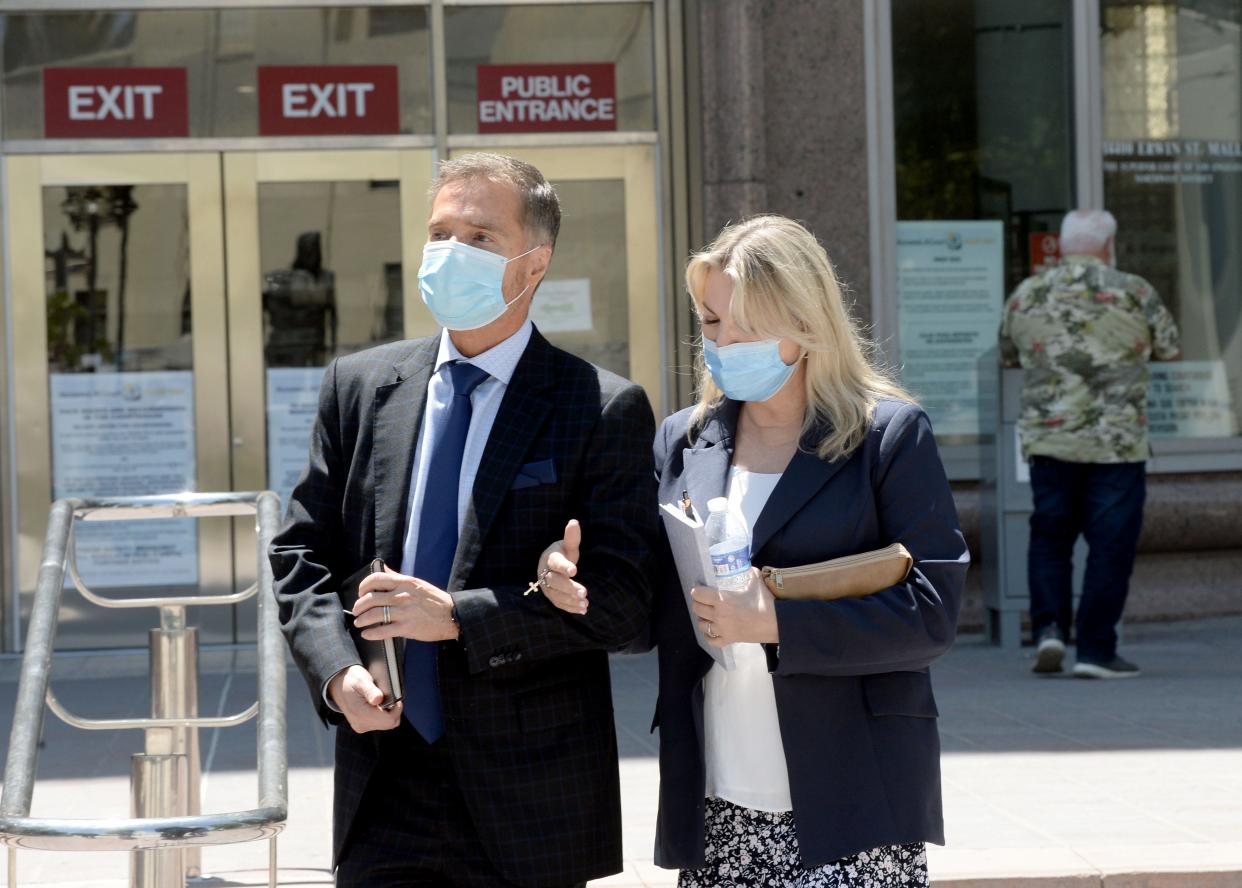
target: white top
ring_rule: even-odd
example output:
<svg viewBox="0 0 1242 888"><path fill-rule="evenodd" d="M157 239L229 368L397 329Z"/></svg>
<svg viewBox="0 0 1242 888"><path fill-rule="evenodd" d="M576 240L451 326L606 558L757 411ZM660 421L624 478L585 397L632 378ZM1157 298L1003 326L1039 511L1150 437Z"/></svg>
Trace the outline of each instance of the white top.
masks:
<svg viewBox="0 0 1242 888"><path fill-rule="evenodd" d="M792 808L786 762L782 745L772 681L763 647L757 643L736 643L732 645L735 667L727 672L716 662L704 679L705 702L704 713L706 769L706 796L716 797L747 808L771 812L788 811ZM782 474L761 474L731 467L728 489L730 505L739 507L751 530Z"/></svg>

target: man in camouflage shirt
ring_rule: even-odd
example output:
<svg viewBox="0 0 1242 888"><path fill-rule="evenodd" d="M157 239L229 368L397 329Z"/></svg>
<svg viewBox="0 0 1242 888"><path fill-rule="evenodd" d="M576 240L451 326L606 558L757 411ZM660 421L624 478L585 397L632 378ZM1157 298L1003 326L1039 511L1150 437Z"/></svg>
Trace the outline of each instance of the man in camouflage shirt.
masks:
<svg viewBox="0 0 1242 888"><path fill-rule="evenodd" d="M1173 360L1181 356L1176 324L1149 282L1111 267L1116 222L1107 211L1077 211L1066 215L1061 231L1062 260L1058 265L1021 283L1007 303L1000 333L1002 362L1026 369L1018 427L1024 457L1030 461L1033 499L1028 556L1031 624L1037 647L1034 672L1060 672L1072 613L1072 550L1080 532L1090 548L1076 625L1078 652L1073 674L1091 679L1137 676L1138 668L1116 654L1116 625L1124 609L1141 523L1146 489L1144 464L1149 454L1146 407L1150 360Z"/></svg>

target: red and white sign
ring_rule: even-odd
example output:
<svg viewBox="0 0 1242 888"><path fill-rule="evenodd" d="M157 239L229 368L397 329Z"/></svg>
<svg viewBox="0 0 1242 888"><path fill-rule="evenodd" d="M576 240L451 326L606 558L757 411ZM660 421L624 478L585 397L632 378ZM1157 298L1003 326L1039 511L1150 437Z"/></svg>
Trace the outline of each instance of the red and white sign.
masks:
<svg viewBox="0 0 1242 888"><path fill-rule="evenodd" d="M611 63L568 64L478 65L477 70L478 133L609 131L617 129L615 65Z"/></svg>
<svg viewBox="0 0 1242 888"><path fill-rule="evenodd" d="M259 134L267 136L357 134L387 134L400 132L398 69L395 65L369 66L258 66Z"/></svg>
<svg viewBox="0 0 1242 888"><path fill-rule="evenodd" d="M44 132L45 138L116 138L185 137L189 135L187 75L185 68L141 67L48 67L43 70Z"/></svg>
<svg viewBox="0 0 1242 888"><path fill-rule="evenodd" d="M1060 258L1059 235L1049 232L1029 233L1029 244L1031 275L1038 274L1057 264Z"/></svg>

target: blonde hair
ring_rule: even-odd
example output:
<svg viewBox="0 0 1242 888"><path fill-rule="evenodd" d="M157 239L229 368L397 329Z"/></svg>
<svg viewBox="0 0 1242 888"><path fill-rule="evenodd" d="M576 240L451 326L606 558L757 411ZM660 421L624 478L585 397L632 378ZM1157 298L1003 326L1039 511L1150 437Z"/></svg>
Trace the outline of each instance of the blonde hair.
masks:
<svg viewBox="0 0 1242 888"><path fill-rule="evenodd" d="M866 342L844 305L841 286L830 259L813 234L797 222L779 215L760 215L726 227L706 249L692 256L686 270L686 283L699 313L707 276L713 268L732 279L731 317L742 330L763 339L790 339L806 352L805 383L807 406L802 435L822 424L829 430L815 449L821 459L833 460L849 455L862 443L873 420L876 403L884 397L914 400L873 363L870 343ZM724 396L707 369L700 354L696 365L698 400L690 421L691 430L700 429Z"/></svg>

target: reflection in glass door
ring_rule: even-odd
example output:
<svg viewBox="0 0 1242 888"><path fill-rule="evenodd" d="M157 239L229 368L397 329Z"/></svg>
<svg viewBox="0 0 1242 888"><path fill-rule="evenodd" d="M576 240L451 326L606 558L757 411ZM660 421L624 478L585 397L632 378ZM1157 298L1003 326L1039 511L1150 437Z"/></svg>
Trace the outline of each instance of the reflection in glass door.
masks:
<svg viewBox="0 0 1242 888"><path fill-rule="evenodd" d="M155 494L228 488L227 431L222 419L225 371L224 300L219 271L222 252L218 159L208 156L164 155L157 158L113 154L108 157L18 157L8 159L15 329L21 331L13 346L19 523L18 565L24 612L29 608L49 505L55 498ZM218 593L232 591L228 528L222 521L83 522L76 529L79 566L87 586L114 597L150 594L152 590ZM57 644L62 648L144 646L153 611L105 611L88 604L71 588L66 590ZM226 609L207 609L196 615L206 641L232 641L232 618Z"/></svg>
<svg viewBox="0 0 1242 888"><path fill-rule="evenodd" d="M304 467L323 369L336 356L402 338L404 316L399 182L391 180L263 183L258 186L259 246L266 395L267 486L279 493L284 504Z"/></svg>
<svg viewBox="0 0 1242 888"><path fill-rule="evenodd" d="M181 184L121 185L52 185L43 187L43 220L47 283L47 338L53 498L155 494L196 489L194 395L186 186ZM85 522L76 529L77 562L85 583L95 589L198 585L197 532L192 518L155 522Z"/></svg>
<svg viewBox="0 0 1242 888"><path fill-rule="evenodd" d="M432 332L436 329L417 296L416 274L421 248L425 194L432 165L427 151L300 152L235 153L225 157L229 305L234 489L274 489L284 504L305 467L323 372L333 358L385 342ZM254 565L243 559L235 567L243 579L253 575ZM239 540L249 529L238 527Z"/></svg>

